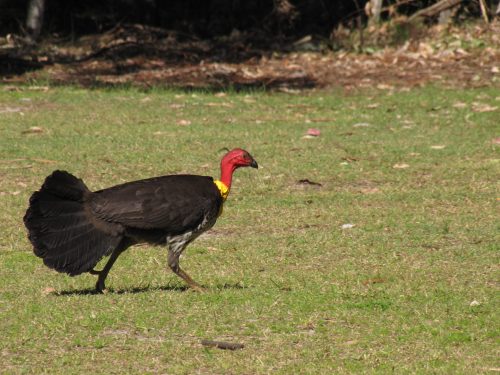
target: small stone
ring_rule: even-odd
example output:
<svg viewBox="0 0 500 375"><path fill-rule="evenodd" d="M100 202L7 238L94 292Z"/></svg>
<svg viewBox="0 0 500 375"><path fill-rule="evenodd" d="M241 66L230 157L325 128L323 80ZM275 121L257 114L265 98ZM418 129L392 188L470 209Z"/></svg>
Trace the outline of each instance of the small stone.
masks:
<svg viewBox="0 0 500 375"><path fill-rule="evenodd" d="M356 226L354 225L356 224L349 223L345 223L347 224L344 224L340 227L343 229L350 229Z"/></svg>

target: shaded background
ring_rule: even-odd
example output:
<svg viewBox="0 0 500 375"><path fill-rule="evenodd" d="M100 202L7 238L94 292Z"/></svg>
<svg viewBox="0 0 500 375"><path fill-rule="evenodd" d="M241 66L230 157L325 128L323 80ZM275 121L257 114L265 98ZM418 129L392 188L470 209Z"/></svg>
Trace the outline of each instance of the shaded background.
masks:
<svg viewBox="0 0 500 375"><path fill-rule="evenodd" d="M206 38L229 34L234 30L245 31L260 31L273 36L295 36L305 34L317 34L327 36L341 23L355 28L358 16L366 23L366 15L364 10L367 0L211 0L204 1L184 0L161 1L157 0L90 0L86 1L68 0L46 0L42 34L79 35L104 31L122 23L135 23L175 30ZM0 33L22 33L26 31L25 24L29 0L0 0ZM408 15L436 3L436 0L391 0L383 2L382 19L389 19L397 9L397 15ZM462 2L461 8L456 17L475 17L480 16L479 0L468 0ZM497 4L494 0L485 0L492 11Z"/></svg>
<svg viewBox="0 0 500 375"><path fill-rule="evenodd" d="M339 85L349 90L356 87L397 86L411 87L438 80L461 86L489 86L498 84L499 35L500 25L496 16L499 0L212 0L203 1L183 0L84 0L0 0L0 82L11 84L26 83L77 84L85 87L131 85L145 88L157 86L210 90L256 88L284 90L296 90ZM379 23L375 11L377 3L382 5Z"/></svg>

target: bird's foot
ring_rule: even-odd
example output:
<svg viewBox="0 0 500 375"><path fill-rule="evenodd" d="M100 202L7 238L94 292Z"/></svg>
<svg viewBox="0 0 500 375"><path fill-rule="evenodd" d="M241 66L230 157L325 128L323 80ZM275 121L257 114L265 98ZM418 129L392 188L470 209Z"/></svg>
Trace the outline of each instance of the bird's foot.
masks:
<svg viewBox="0 0 500 375"><path fill-rule="evenodd" d="M198 284L189 284L189 286L191 289L192 290L199 293L205 293L209 290L203 287Z"/></svg>
<svg viewBox="0 0 500 375"><path fill-rule="evenodd" d="M104 281L100 280L98 280L95 287L96 293L102 294L106 294L107 293L107 289L105 287Z"/></svg>
<svg viewBox="0 0 500 375"><path fill-rule="evenodd" d="M102 274L103 270L99 271L93 269L87 272L92 275L97 275L99 276L95 288L96 293L104 294L107 293L107 289L105 287L104 279L102 279Z"/></svg>

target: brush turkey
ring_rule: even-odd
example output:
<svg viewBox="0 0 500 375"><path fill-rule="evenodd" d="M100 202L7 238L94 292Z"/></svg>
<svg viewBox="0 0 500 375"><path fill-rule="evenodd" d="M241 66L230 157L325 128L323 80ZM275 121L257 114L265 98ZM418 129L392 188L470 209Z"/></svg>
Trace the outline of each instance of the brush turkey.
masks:
<svg viewBox="0 0 500 375"><path fill-rule="evenodd" d="M169 175L130 182L91 193L82 180L64 171L57 170L47 177L40 190L32 195L24 219L35 254L49 267L73 276L87 272L98 275L96 290L101 293L105 288L106 277L119 255L130 246L140 243L163 244L168 246L168 264L172 271L183 279L192 289L203 290L179 265L179 257L188 244L215 224L230 190L233 172L240 167L258 168L258 164L246 150L232 149L221 159L221 180L215 180L211 177L192 175ZM98 271L93 268L103 257L109 254L110 258L102 270Z"/></svg>

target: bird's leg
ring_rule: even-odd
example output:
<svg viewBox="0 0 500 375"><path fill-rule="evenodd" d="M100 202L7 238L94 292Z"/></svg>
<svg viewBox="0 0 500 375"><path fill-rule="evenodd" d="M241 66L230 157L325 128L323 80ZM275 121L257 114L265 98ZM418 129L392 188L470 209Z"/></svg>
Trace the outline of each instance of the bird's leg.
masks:
<svg viewBox="0 0 500 375"><path fill-rule="evenodd" d="M184 271L180 268L179 263L179 257L181 252L174 251L170 250L168 256L168 263L169 267L174 273L180 277L187 283L189 287L196 291L200 292L207 291L197 283Z"/></svg>
<svg viewBox="0 0 500 375"><path fill-rule="evenodd" d="M104 267L101 271L92 270L88 272L95 275L98 275L98 279L96 285L96 292L101 293L105 290L105 280L110 270L120 254L127 248L123 246L118 246L112 253L108 261Z"/></svg>
<svg viewBox="0 0 500 375"><path fill-rule="evenodd" d="M207 290L206 289L197 283L184 271L179 267L177 267L177 272L174 271L177 275L184 279L185 281L189 286L189 287L198 292L204 292Z"/></svg>

